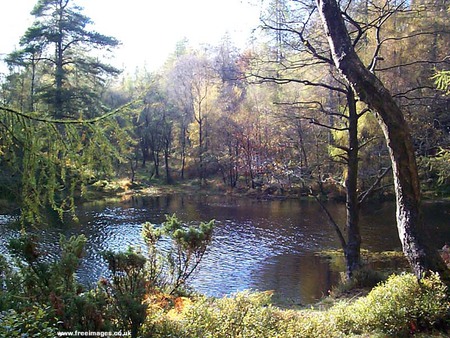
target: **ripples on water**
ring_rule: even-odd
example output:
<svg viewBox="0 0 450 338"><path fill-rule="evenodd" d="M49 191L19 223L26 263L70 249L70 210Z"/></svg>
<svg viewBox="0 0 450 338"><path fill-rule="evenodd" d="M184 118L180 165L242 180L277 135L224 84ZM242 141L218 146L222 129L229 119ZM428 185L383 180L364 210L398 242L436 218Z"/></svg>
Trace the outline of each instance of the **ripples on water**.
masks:
<svg viewBox="0 0 450 338"><path fill-rule="evenodd" d="M130 246L146 248L141 236L142 223L149 221L157 225L163 222L166 214L176 213L179 219L190 223L217 219L211 246L191 284L197 291L213 296L221 296L245 289L275 290L274 298L294 303L311 303L323 296L337 279L338 272L331 270L328 263L313 254L322 249L333 249L339 247L335 234L316 203L293 200L283 201L259 201L216 196L212 197L201 197L169 196L167 197L135 199L127 203L100 207L85 205L78 209L80 224L68 224L63 227L39 230L48 259L56 259L58 255L58 241L61 233L67 236L85 234L87 238L86 253L78 273L79 280L86 284L95 284L99 277L107 274L106 265L100 253L107 250L124 251ZM390 250L400 247L394 223L393 209L389 207L362 212L361 223L364 246L372 250ZM14 219L10 216L0 215L0 229L1 233L0 248L5 253L6 239L17 235L17 231L12 230L6 225ZM340 223L345 219L344 205L330 205L330 210ZM441 229L441 238L449 240L448 227L442 227L443 219L438 218L436 227Z"/></svg>

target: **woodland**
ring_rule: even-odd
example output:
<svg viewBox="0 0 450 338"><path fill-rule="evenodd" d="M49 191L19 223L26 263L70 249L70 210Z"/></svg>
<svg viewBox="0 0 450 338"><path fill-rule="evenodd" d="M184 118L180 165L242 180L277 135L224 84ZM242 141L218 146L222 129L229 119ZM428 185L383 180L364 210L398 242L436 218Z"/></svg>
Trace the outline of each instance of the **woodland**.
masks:
<svg viewBox="0 0 450 338"><path fill-rule="evenodd" d="M187 40L180 41L160 69L150 72L143 66L130 73L123 73L105 61L121 43L116 38L96 32L95 27L74 0L38 0L32 11L35 20L18 42L20 47L3 57L8 71L1 75L0 104L0 207L8 212L19 211L22 226L48 223L46 214L52 213L63 222L66 217L74 217L77 204L89 199L93 191L119 190L114 184L119 181L130 190L155 185L175 186L188 182L207 190L271 197L315 198L319 203L329 198L347 203L347 222L342 226L329 217L343 248L349 280L361 266L358 220L361 206L371 200L395 200L397 204L397 224L404 252L416 276L434 278L430 271L440 272L444 282L450 282L448 270L438 253L425 245L420 207L421 198L444 199L450 195L450 60L448 54L450 44L449 4L444 0L414 0L312 1L262 1L260 27L255 27L252 43L241 51L226 34L217 46L192 47ZM175 239L195 237L196 249L203 250L202 240L208 240L210 228L204 225L202 230L175 235ZM136 336L142 321L125 320ZM181 240L180 247L194 249ZM156 235L148 235L150 245Z"/></svg>

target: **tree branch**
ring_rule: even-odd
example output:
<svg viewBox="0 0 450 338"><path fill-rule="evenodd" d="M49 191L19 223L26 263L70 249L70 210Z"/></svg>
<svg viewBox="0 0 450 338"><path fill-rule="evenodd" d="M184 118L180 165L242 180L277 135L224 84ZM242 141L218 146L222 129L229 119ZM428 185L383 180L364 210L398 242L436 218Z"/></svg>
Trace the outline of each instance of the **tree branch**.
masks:
<svg viewBox="0 0 450 338"><path fill-rule="evenodd" d="M393 166L390 166L384 170L380 175L378 175L376 179L369 189L368 189L360 194L358 197L358 203L359 205L363 204L368 197L375 191L375 189L379 184L384 177L391 171L392 167Z"/></svg>
<svg viewBox="0 0 450 338"><path fill-rule="evenodd" d="M337 235L340 242L341 246L345 252L347 245L346 241L343 235L341 230L331 214L324 204L317 195L314 194L311 188L310 187L310 192L312 196L313 196L320 206L326 215L330 223L334 229Z"/></svg>
<svg viewBox="0 0 450 338"><path fill-rule="evenodd" d="M72 119L57 119L49 118L34 116L28 113L21 112L17 110L3 106L0 106L0 110L19 116L32 121L54 124L67 124L65 125L74 124L93 124L110 117L119 114L124 110L128 108L142 99L140 98L123 105L118 108L111 111L101 116L96 117L91 119L84 119L86 120L80 119L76 120Z"/></svg>

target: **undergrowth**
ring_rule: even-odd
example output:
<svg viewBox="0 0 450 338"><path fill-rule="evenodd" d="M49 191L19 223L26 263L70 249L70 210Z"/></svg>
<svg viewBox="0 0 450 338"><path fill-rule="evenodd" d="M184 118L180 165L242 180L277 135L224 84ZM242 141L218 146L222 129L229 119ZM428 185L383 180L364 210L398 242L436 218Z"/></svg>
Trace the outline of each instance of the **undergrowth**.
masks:
<svg viewBox="0 0 450 338"><path fill-rule="evenodd" d="M270 304L270 293L260 293L242 292L230 297L218 299L202 298L188 305L175 316L168 316L147 327L152 328L152 332L148 331L146 337L195 337L226 338L230 337L253 338L338 337L360 336L384 337L388 336L395 337L407 336L413 333L431 333L435 331L445 332L449 311L449 305L446 286L441 282L438 275L433 275L418 282L413 274L391 275L387 281L376 286L368 295L352 301L346 300L339 300L327 310L308 309L300 310L282 310Z"/></svg>
<svg viewBox="0 0 450 338"><path fill-rule="evenodd" d="M352 294L342 298L330 298L308 309L280 309L272 304L270 292L241 292L229 297L210 298L190 293L187 283L203 257L211 238L214 222L202 223L196 226L183 223L174 216L169 216L160 227L147 223L143 227L143 236L147 245L147 251L105 252L104 258L108 264L111 276L100 280L98 287L85 291L76 280L76 270L80 263L86 241L85 236L61 237L59 243L61 251L59 259L49 262L31 235L11 240L9 247L13 265L0 255L0 337L40 337L51 338L61 331L111 331L128 330L133 338L199 338L227 338L364 337L405 337L412 334L425 336L446 335L450 317L448 289L436 273L419 281L413 274L390 275L385 282L378 282L384 276L363 270L355 275L352 282L341 288L340 292L375 285L365 296ZM170 248L164 252L156 245L163 235L170 239Z"/></svg>

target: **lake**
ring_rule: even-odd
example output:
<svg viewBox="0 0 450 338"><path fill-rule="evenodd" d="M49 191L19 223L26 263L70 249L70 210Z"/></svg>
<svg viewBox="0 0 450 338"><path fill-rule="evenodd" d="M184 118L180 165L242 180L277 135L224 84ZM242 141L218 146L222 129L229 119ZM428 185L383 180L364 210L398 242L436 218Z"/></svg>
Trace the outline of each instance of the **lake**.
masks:
<svg viewBox="0 0 450 338"><path fill-rule="evenodd" d="M79 280L85 284L93 284L108 271L100 253L105 250L125 250L130 246L145 246L140 236L143 223L147 221L158 224L164 221L166 214L176 214L182 221L193 222L216 220L216 225L211 246L191 284L196 291L212 296L222 296L246 289L274 291L274 300L289 304L308 304L316 301L326 294L339 278L339 272L325 259L314 254L321 250L340 248L334 231L317 202L292 199L282 200L261 200L224 196L204 196L173 195L161 197L134 197L119 203L93 203L80 206L78 210L80 224L68 224L63 227L42 229L37 232L43 236L43 247L49 258L57 257L59 233L69 235L85 234L87 238L86 254L78 273ZM361 232L363 240L363 248L374 251L397 250L401 248L395 224L395 206L391 203L371 204L361 211ZM450 238L450 203L424 203L424 211L431 240L435 248L441 248ZM4 254L6 239L18 234L7 225L13 217L0 214L0 249ZM345 220L345 205L328 202L327 207L341 225Z"/></svg>

